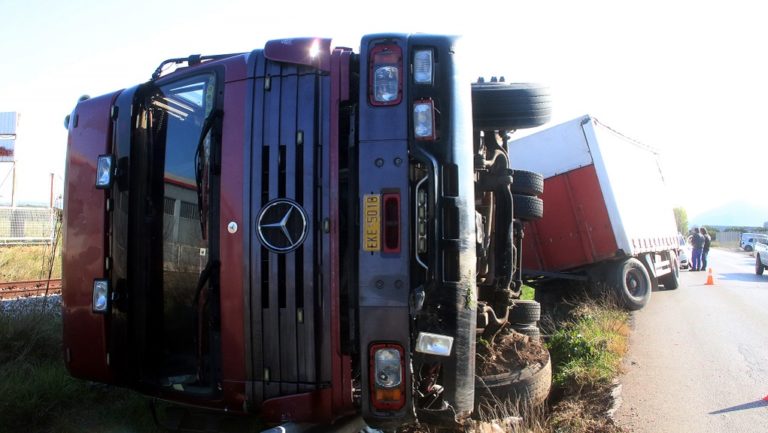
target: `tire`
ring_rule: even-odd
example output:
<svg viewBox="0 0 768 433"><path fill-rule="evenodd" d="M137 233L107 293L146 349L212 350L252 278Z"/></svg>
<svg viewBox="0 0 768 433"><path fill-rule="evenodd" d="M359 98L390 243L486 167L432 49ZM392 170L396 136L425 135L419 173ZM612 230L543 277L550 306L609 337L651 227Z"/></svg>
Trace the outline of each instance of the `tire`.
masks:
<svg viewBox="0 0 768 433"><path fill-rule="evenodd" d="M744 249L746 252L750 252L754 249L753 248L751 245L747 244L748 245L745 245Z"/></svg>
<svg viewBox="0 0 768 433"><path fill-rule="evenodd" d="M476 376L475 383L475 402L477 407L484 403L496 407L498 403L508 399L522 403L521 407L526 404L534 405L543 403L547 398L551 389L552 373L551 360L548 355L546 363L542 365L535 363L517 371L497 375L480 377Z"/></svg>
<svg viewBox="0 0 768 433"><path fill-rule="evenodd" d="M659 282L664 285L665 289L670 290L676 290L679 286L679 267L678 260L675 254L672 252L672 272L659 278Z"/></svg>
<svg viewBox="0 0 768 433"><path fill-rule="evenodd" d="M544 179L542 174L523 170L512 170L512 175L513 181L510 187L512 194L517 194L535 196L542 194L544 187Z"/></svg>
<svg viewBox="0 0 768 433"><path fill-rule="evenodd" d="M523 221L529 221L539 219L543 217L543 202L540 198L526 195L513 194L513 212L514 218Z"/></svg>
<svg viewBox="0 0 768 433"><path fill-rule="evenodd" d="M490 83L472 83L473 122L475 130L513 130L537 127L549 121L551 114L551 98L548 88L539 85L527 83L513 83L494 82Z"/></svg>
<svg viewBox="0 0 768 433"><path fill-rule="evenodd" d="M526 324L520 325L512 324L511 326L514 331L527 336L534 341L539 341L541 334L540 328L534 324Z"/></svg>
<svg viewBox="0 0 768 433"><path fill-rule="evenodd" d="M614 270L613 288L621 304L626 308L633 311L642 309L646 305L650 299L652 290L652 283L648 272L644 265L637 258L631 258L617 263Z"/></svg>
<svg viewBox="0 0 768 433"><path fill-rule="evenodd" d="M761 261L759 254L756 254L756 260L755 269L756 275L763 275L765 268Z"/></svg>
<svg viewBox="0 0 768 433"><path fill-rule="evenodd" d="M515 300L509 311L508 322L514 324L523 324L525 325L534 324L540 320L541 307L538 302L531 300Z"/></svg>

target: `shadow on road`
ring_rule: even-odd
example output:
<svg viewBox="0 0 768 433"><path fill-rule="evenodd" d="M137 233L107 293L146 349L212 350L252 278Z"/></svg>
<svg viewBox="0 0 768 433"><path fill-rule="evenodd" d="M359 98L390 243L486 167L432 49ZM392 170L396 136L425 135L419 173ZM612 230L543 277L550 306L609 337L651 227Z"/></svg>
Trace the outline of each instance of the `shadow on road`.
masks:
<svg viewBox="0 0 768 433"><path fill-rule="evenodd" d="M745 410L759 408L768 406L768 401L762 400L763 399L752 402L742 404L708 413L713 415Z"/></svg>

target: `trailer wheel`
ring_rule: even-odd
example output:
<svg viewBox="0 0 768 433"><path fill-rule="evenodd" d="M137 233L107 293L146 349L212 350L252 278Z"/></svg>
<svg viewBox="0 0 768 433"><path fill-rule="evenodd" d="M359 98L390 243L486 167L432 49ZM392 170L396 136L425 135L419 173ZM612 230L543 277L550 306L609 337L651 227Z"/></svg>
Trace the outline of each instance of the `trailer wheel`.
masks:
<svg viewBox="0 0 768 433"><path fill-rule="evenodd" d="M659 278L659 282L660 282L664 285L665 289L672 290L676 290L679 286L679 266L677 256L673 253L671 253L672 263L672 272Z"/></svg>
<svg viewBox="0 0 768 433"><path fill-rule="evenodd" d="M512 172L512 177L513 181L510 187L512 194L519 194L532 196L536 196L543 193L544 185L544 179L542 174L523 170L514 169Z"/></svg>
<svg viewBox="0 0 768 433"><path fill-rule="evenodd" d="M759 254L756 254L756 260L755 269L756 275L763 275L765 268L761 261Z"/></svg>
<svg viewBox="0 0 768 433"><path fill-rule="evenodd" d="M625 308L632 310L638 310L644 307L648 302L650 298L652 290L652 283L648 271L640 261L635 258L630 258L622 262L619 262L616 267L614 276L613 287L618 298Z"/></svg>
<svg viewBox="0 0 768 433"><path fill-rule="evenodd" d="M540 320L541 307L539 303L533 300L515 300L509 311L508 322L514 324L522 324L527 325L534 324Z"/></svg>
<svg viewBox="0 0 768 433"><path fill-rule="evenodd" d="M542 218L543 216L543 202L540 198L531 196L517 194L513 194L513 212L514 218L524 221L529 221Z"/></svg>
<svg viewBox="0 0 768 433"><path fill-rule="evenodd" d="M549 121L551 114L551 97L548 88L536 84L493 82L489 83L472 83L473 124L476 130L513 130L537 127Z"/></svg>

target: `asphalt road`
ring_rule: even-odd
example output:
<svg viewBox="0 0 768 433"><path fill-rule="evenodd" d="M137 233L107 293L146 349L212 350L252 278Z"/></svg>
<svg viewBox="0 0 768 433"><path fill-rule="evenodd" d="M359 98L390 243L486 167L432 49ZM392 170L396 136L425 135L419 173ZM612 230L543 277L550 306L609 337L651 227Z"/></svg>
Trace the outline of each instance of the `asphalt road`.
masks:
<svg viewBox="0 0 768 433"><path fill-rule="evenodd" d="M625 359L625 375L621 378L623 403L616 414L617 423L632 432L675 433L768 432L768 402L762 399L768 395L768 272L761 277L754 274L754 258L743 252L715 249L710 252L709 265L714 271L714 285L705 285L708 273L681 271L681 287L676 290L662 290L654 292L648 305L642 310L633 314L633 328L629 352Z"/></svg>

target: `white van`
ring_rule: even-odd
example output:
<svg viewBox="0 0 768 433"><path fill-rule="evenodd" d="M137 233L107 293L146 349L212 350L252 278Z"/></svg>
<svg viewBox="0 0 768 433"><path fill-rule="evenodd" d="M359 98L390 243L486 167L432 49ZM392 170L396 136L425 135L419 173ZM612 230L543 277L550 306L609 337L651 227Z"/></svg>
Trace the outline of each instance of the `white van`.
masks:
<svg viewBox="0 0 768 433"><path fill-rule="evenodd" d="M745 251L750 252L754 250L754 243L758 240L764 243L768 243L768 234L747 233L743 233L741 237L740 248L744 249Z"/></svg>

